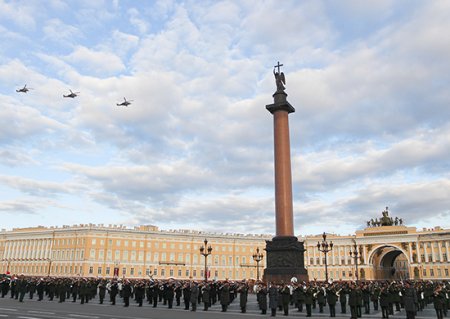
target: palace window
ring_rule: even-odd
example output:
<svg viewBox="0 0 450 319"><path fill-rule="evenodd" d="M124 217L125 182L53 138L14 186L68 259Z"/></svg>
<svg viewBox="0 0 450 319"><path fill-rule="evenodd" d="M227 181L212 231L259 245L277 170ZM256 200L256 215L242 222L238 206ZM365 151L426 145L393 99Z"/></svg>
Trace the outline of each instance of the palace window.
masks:
<svg viewBox="0 0 450 319"><path fill-rule="evenodd" d="M98 267L98 271L97 274L100 275L102 274L102 267Z"/></svg>
<svg viewBox="0 0 450 319"><path fill-rule="evenodd" d="M426 269L423 269L423 276L427 276L427 272Z"/></svg>
<svg viewBox="0 0 450 319"><path fill-rule="evenodd" d="M185 275L187 276L185 277L189 277L190 273L189 275L189 269L186 269Z"/></svg>
<svg viewBox="0 0 450 319"><path fill-rule="evenodd" d="M165 276L165 269L161 269L161 276Z"/></svg>
<svg viewBox="0 0 450 319"><path fill-rule="evenodd" d="M434 277L434 269L430 269L430 276L433 277Z"/></svg>
<svg viewBox="0 0 450 319"><path fill-rule="evenodd" d="M126 269L125 266L122 270L122 275L126 275Z"/></svg>
<svg viewBox="0 0 450 319"><path fill-rule="evenodd" d="M129 243L126 239L124 242L124 246L127 247L128 247Z"/></svg>
<svg viewBox="0 0 450 319"><path fill-rule="evenodd" d="M133 266L130 270L130 275L133 276L134 276L134 270Z"/></svg>
<svg viewBox="0 0 450 319"><path fill-rule="evenodd" d="M433 262L433 258L432 254L429 254L428 256L429 262Z"/></svg>
<svg viewBox="0 0 450 319"><path fill-rule="evenodd" d="M448 268L445 268L444 271L446 277L449 277L449 272Z"/></svg>
<svg viewBox="0 0 450 319"><path fill-rule="evenodd" d="M110 267L106 267L106 275L110 275Z"/></svg>
<svg viewBox="0 0 450 319"><path fill-rule="evenodd" d="M197 275L196 269L194 269L193 272L193 277L196 277Z"/></svg>
<svg viewBox="0 0 450 319"><path fill-rule="evenodd" d="M153 272L153 275L156 276L158 275L158 271L156 267Z"/></svg>
<svg viewBox="0 0 450 319"><path fill-rule="evenodd" d="M446 262L448 261L447 254L445 253L443 253L443 261Z"/></svg>
<svg viewBox="0 0 450 319"><path fill-rule="evenodd" d="M438 277L441 277L442 276L442 272L440 268L438 268L437 271Z"/></svg>
<svg viewBox="0 0 450 319"><path fill-rule="evenodd" d="M92 266L89 267L89 274L93 274L93 267ZM61 267L62 268L62 267ZM62 269L61 269L62 270Z"/></svg>
<svg viewBox="0 0 450 319"><path fill-rule="evenodd" d="M178 271L178 277L181 277L182 275L182 271L180 268Z"/></svg>
<svg viewBox="0 0 450 319"><path fill-rule="evenodd" d="M132 248L136 248L136 241L132 241Z"/></svg>
<svg viewBox="0 0 450 319"><path fill-rule="evenodd" d="M92 240L92 245L95 245L96 244L96 240L94 237Z"/></svg>
<svg viewBox="0 0 450 319"><path fill-rule="evenodd" d="M346 272L344 271L342 271L342 277L345 278L346 276Z"/></svg>

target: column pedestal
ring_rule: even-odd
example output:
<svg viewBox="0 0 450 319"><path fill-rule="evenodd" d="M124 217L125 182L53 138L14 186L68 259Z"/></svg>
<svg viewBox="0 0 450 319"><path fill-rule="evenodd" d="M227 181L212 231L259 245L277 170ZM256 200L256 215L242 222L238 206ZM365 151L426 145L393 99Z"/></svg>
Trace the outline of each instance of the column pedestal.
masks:
<svg viewBox="0 0 450 319"><path fill-rule="evenodd" d="M307 271L304 267L304 243L298 241L297 237L283 236L276 236L270 241L266 241L266 247L267 265L264 274L264 281L272 281L278 283L282 281L286 282L290 282L291 278L295 277L300 281L307 281L308 279Z"/></svg>

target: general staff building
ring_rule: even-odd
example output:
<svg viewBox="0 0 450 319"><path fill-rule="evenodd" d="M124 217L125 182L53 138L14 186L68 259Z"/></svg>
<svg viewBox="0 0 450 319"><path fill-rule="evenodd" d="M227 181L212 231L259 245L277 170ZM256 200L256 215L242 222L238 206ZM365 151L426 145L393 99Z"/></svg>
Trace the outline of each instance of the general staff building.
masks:
<svg viewBox="0 0 450 319"><path fill-rule="evenodd" d="M166 231L154 226L144 226L129 228L122 226L85 224L72 226L19 228L0 231L0 273L23 274L34 276L75 276L145 278L169 278L201 280L205 277L205 268L210 279L225 280L256 279L265 267L265 257L258 263L252 258L258 248L264 254L265 241L271 239L272 235L260 235L224 234L187 230ZM326 256L318 250L317 244L322 241L322 235L299 237L299 241L304 241L305 250L305 264L310 279L325 280L325 263L326 261L329 279L340 280L425 279L429 280L448 279L450 266L448 261L450 242L450 230L438 227L420 230L400 224L384 226L367 223L367 228L357 231L353 235L343 236L332 234L326 234L326 240L333 243L333 248ZM212 249L211 254L206 257L199 252L206 238Z"/></svg>

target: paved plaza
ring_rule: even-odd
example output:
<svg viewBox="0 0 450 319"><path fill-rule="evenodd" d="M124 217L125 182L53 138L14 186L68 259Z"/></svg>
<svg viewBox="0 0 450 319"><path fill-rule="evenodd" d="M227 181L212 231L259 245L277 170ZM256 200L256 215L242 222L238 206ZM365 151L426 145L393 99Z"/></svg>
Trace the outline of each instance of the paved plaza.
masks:
<svg viewBox="0 0 450 319"><path fill-rule="evenodd" d="M207 311L202 311L203 307L201 304L195 312L184 310L184 306L176 306L172 309L169 309L161 303L155 308L148 304L144 304L143 307L139 307L134 303L130 303L130 308L123 307L122 300L118 298L115 307L107 303L101 305L96 298L87 303L82 305L78 300L75 304L70 299L63 303L56 301L49 301L45 299L42 301L32 300L25 298L23 303L18 302L18 300L12 299L8 296L0 300L0 318L35 319L122 319L153 319L186 318L259 318L270 317L270 309L268 314L262 315L258 309L255 295L251 294L248 299L248 308L246 313L240 313L239 300L237 299L230 305L227 312L221 312L221 308L219 304L214 305ZM436 318L434 307L430 304L424 311L418 313L416 318ZM299 318L306 317L305 310L299 313L292 305L289 313L289 317ZM325 308L324 313L319 313L319 308L313 309L312 317L323 318L329 318L328 308ZM369 315L363 314L362 318L381 318L381 312L372 310ZM395 319L400 318L405 319L406 317L404 310L395 313L390 318ZM340 308L338 304L336 318L350 318L349 309L346 314L339 314ZM283 312L277 311L277 317L284 317Z"/></svg>

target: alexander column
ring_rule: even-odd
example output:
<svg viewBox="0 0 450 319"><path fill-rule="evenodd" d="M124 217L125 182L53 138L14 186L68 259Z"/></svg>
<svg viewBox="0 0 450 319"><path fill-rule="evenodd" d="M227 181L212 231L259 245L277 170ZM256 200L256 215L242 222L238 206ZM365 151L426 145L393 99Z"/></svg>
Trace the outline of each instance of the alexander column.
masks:
<svg viewBox="0 0 450 319"><path fill-rule="evenodd" d="M287 100L287 95L285 91L286 80L283 72L280 72L280 67L284 65L278 62L273 71L275 78L277 90L273 95L274 103L266 106L266 109L273 114L274 122L274 155L275 177L275 204L276 236L270 241L266 241L267 261L264 273L264 281L270 281L279 282L283 281L287 283L295 276L298 280L307 280L308 278L306 269L304 267L304 246L294 234L293 215L292 186L289 129L289 121L288 117L289 113L296 112L294 108Z"/></svg>

